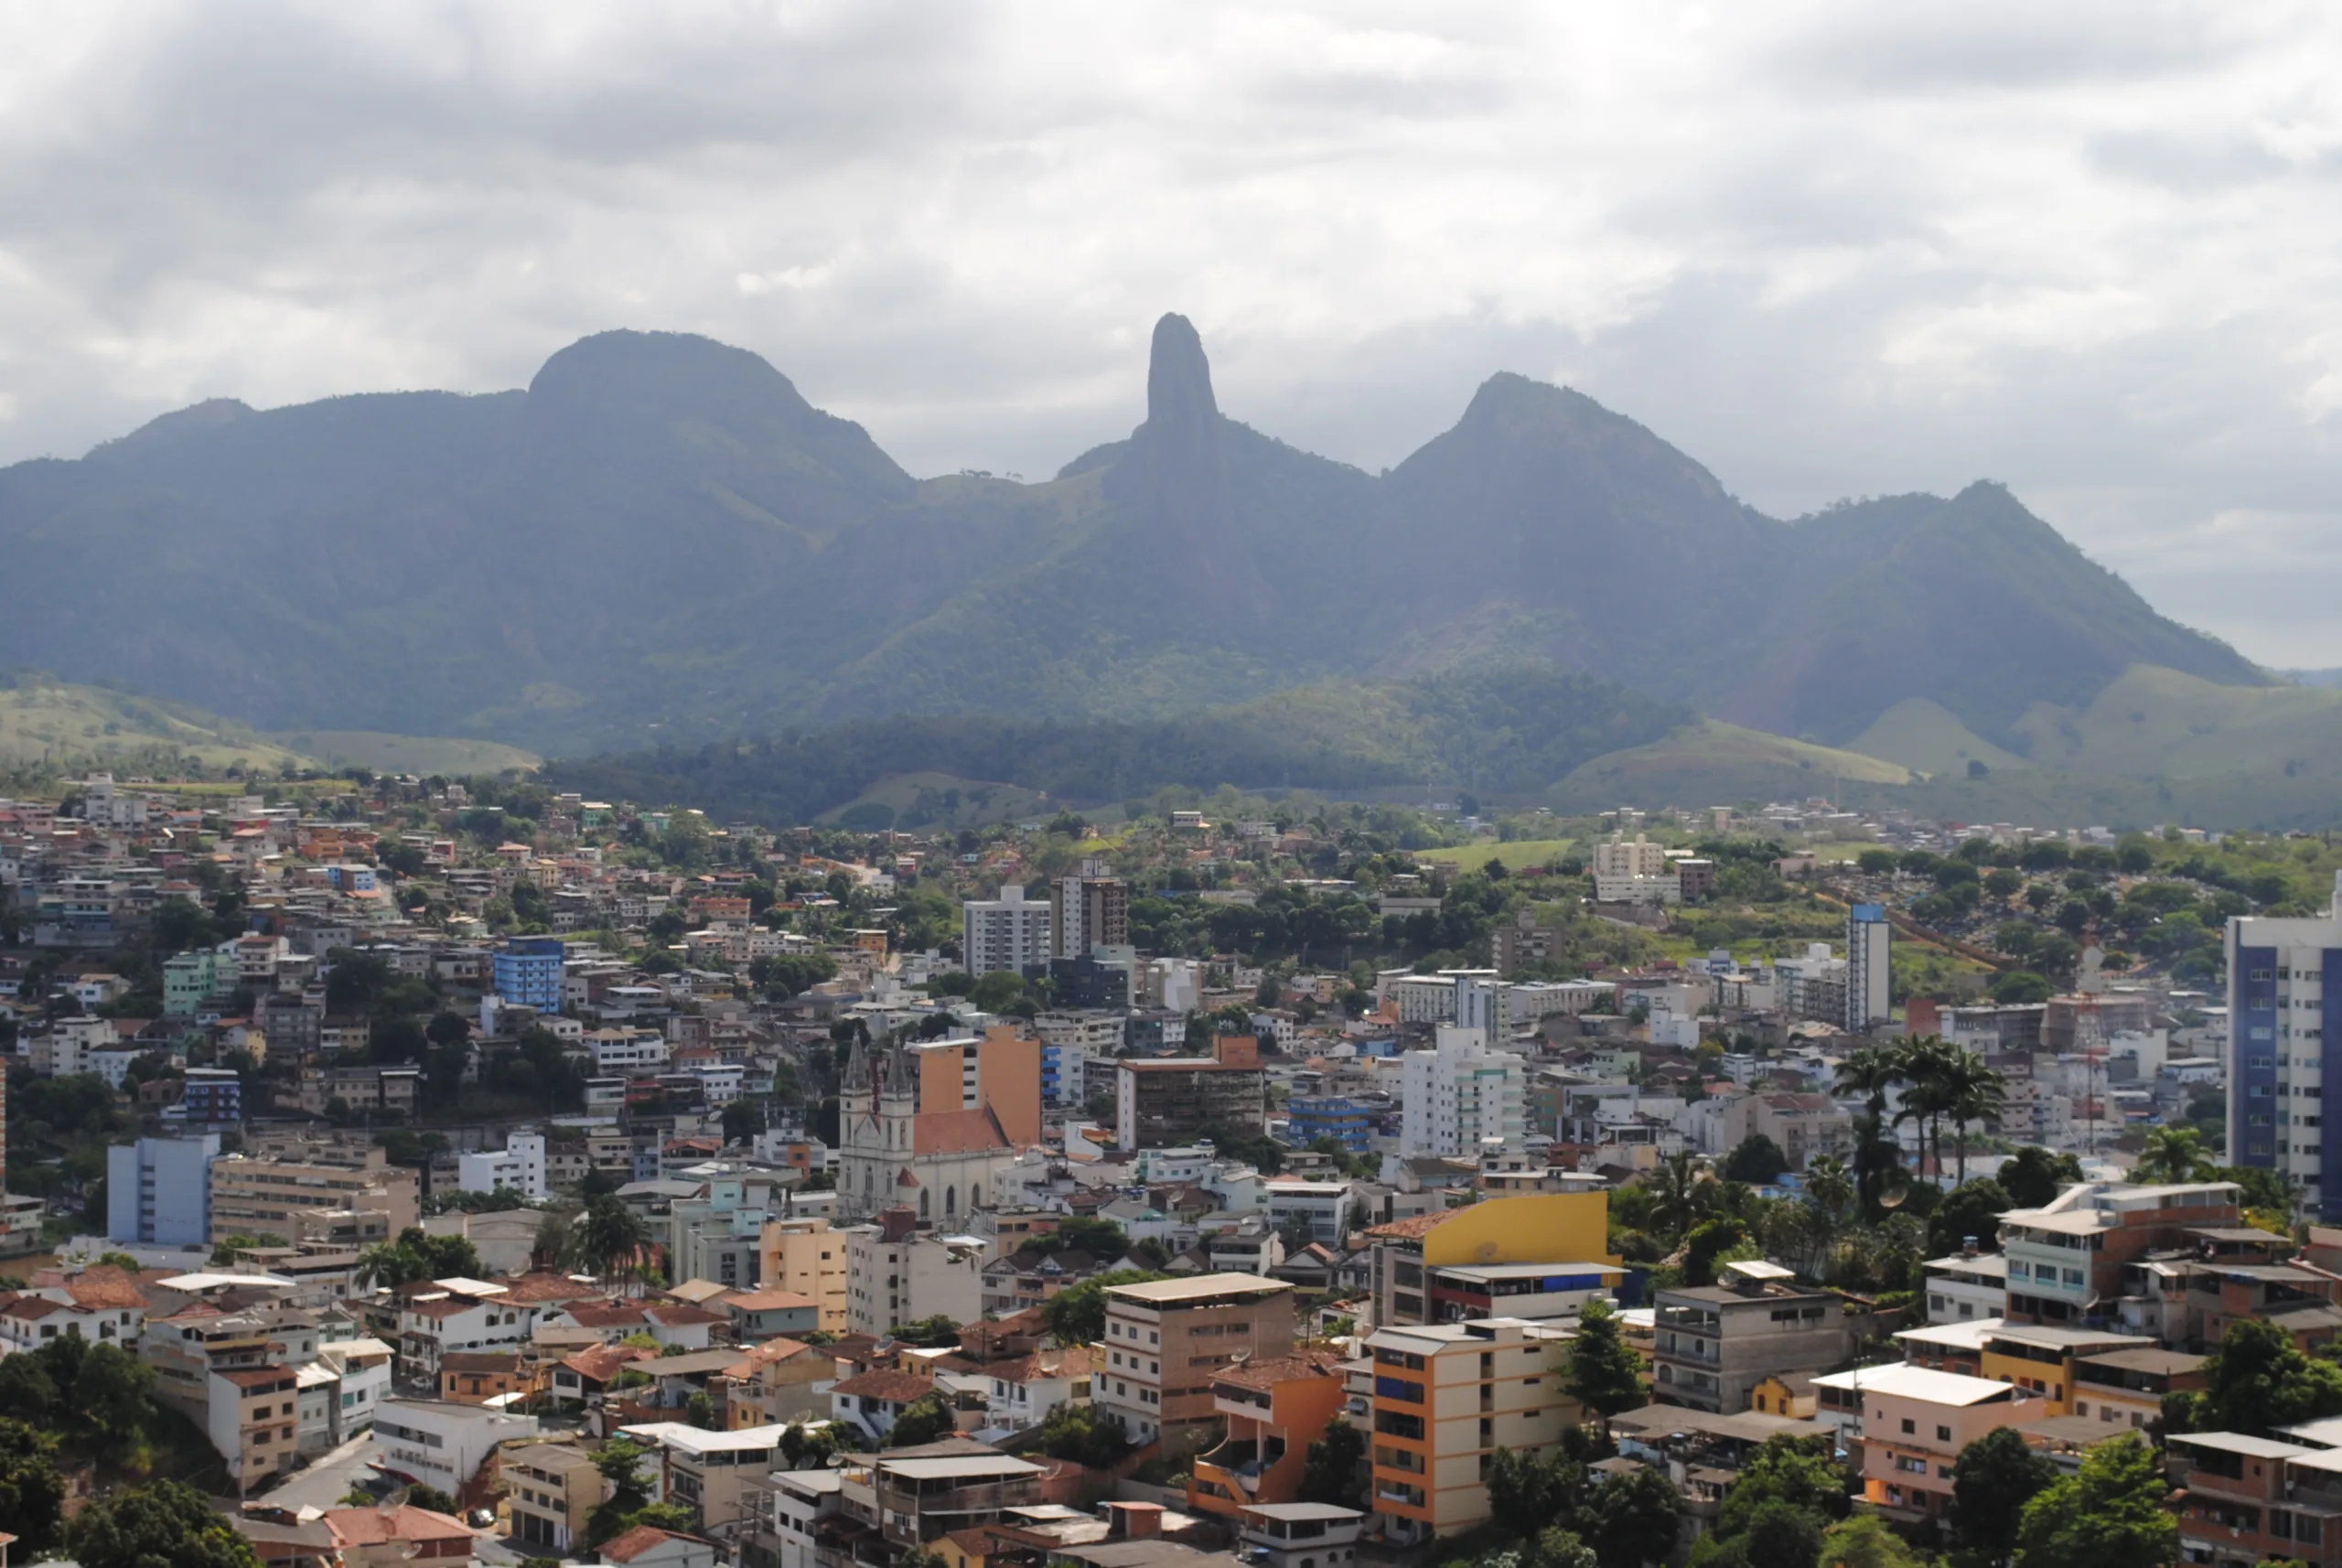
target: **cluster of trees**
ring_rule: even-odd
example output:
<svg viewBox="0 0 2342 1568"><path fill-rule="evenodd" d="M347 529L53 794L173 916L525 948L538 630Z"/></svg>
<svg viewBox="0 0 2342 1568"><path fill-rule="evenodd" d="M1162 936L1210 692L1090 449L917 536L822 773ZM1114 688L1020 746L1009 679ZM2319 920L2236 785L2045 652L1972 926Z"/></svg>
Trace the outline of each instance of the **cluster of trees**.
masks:
<svg viewBox="0 0 2342 1568"><path fill-rule="evenodd" d="M1602 1475L1591 1466L1612 1453L1596 1428L1579 1428L1565 1434L1562 1444L1540 1454L1499 1449L1490 1458L1487 1477L1490 1506L1490 1547L1477 1558L1477 1568L1637 1568L1668 1561L1675 1550L1681 1509L1681 1496L1664 1472L1646 1466L1617 1475Z"/></svg>

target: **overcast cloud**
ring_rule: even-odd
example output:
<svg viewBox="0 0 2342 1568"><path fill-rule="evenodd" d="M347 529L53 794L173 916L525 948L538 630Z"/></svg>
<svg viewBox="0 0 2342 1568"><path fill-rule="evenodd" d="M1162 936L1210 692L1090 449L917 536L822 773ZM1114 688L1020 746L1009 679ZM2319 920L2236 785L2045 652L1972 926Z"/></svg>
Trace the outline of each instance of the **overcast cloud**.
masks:
<svg viewBox="0 0 2342 1568"><path fill-rule="evenodd" d="M1038 477L1139 418L1151 322L1178 308L1203 329L1224 409L1287 441L1374 468L1452 424L1478 381L1499 369L1569 382L1656 429L1766 510L1792 515L1842 497L2000 480L2165 609L2272 663L2342 665L2342 16L2325 6L2152 4L1465 5L729 4L79 4L0 10L0 460L79 452L172 406L219 394L266 406L352 390L513 387L575 337L618 325L699 331L761 351L818 403L859 420L914 473L974 467Z"/></svg>

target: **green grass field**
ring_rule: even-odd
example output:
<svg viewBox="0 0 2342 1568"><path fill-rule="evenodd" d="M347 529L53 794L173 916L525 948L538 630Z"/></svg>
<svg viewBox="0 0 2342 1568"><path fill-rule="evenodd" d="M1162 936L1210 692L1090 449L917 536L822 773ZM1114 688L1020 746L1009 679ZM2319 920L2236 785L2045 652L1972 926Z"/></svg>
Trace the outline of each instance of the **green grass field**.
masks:
<svg viewBox="0 0 2342 1568"><path fill-rule="evenodd" d="M532 771L544 760L535 753L494 742L467 738L415 736L371 731L306 730L276 733L271 738L316 758L329 769L359 766L378 773L452 776L497 775L510 770Z"/></svg>
<svg viewBox="0 0 2342 1568"><path fill-rule="evenodd" d="M1418 852L1417 859L1452 864L1463 871L1477 870L1492 860L1500 860L1509 869L1547 864L1568 854L1577 842L1572 838L1501 842L1492 839L1480 839L1470 844Z"/></svg>

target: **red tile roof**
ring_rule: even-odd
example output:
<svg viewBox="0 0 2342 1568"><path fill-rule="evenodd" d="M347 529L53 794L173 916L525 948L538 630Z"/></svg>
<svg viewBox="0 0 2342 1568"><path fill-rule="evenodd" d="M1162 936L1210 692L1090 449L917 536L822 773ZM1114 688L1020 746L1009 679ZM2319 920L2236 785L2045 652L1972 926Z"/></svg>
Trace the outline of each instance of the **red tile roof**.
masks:
<svg viewBox="0 0 2342 1568"><path fill-rule="evenodd" d="M669 1531L647 1525L639 1525L602 1545L600 1552L605 1561L626 1563L670 1541L697 1541L699 1538Z"/></svg>
<svg viewBox="0 0 2342 1568"><path fill-rule="evenodd" d="M322 1516L339 1545L351 1546L472 1538L478 1533L454 1517L403 1503L396 1509L354 1508L327 1509Z"/></svg>
<svg viewBox="0 0 2342 1568"><path fill-rule="evenodd" d="M864 1373L840 1381L833 1386L833 1392L889 1402L908 1404L937 1391L937 1385L930 1380L907 1372L880 1370Z"/></svg>

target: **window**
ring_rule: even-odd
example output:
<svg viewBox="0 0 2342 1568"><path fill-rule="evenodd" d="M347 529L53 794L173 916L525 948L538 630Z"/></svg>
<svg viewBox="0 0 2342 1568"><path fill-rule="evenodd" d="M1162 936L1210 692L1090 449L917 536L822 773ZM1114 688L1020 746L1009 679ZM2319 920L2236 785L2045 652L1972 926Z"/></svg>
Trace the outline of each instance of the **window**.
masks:
<svg viewBox="0 0 2342 1568"><path fill-rule="evenodd" d="M1916 1424L1913 1419L1904 1419L1900 1423L1902 1433L1906 1434L1914 1434L1916 1431Z"/></svg>
<svg viewBox="0 0 2342 1568"><path fill-rule="evenodd" d="M1946 1425L1939 1425L1936 1429L1936 1439L1940 1442L1950 1442L1951 1438L1951 1432L1950 1427Z"/></svg>

